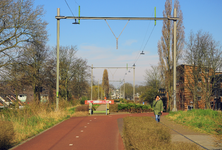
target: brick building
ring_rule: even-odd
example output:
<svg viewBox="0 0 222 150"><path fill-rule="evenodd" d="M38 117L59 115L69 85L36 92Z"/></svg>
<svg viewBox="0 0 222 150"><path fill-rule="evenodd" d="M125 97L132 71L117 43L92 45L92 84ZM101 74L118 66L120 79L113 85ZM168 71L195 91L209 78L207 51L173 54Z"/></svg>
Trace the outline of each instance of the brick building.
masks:
<svg viewBox="0 0 222 150"><path fill-rule="evenodd" d="M177 67L177 76L176 91L177 109L180 110L187 110L192 109L195 104L195 108L199 108L202 109L206 108L206 105L205 105L207 101L212 101L214 100L214 96L212 94L212 89L213 91L212 84L212 76L218 75L222 72L218 72L213 75L213 71L212 69L195 67L195 69L193 65L182 64L178 66ZM215 86L214 90L218 88L216 87ZM194 99L196 99L196 104L194 100Z"/></svg>
<svg viewBox="0 0 222 150"><path fill-rule="evenodd" d="M222 74L220 73L219 73L213 78L211 79L214 80L215 80L216 84L214 84L213 91L213 96L214 98L211 102L211 109L216 110L222 110Z"/></svg>

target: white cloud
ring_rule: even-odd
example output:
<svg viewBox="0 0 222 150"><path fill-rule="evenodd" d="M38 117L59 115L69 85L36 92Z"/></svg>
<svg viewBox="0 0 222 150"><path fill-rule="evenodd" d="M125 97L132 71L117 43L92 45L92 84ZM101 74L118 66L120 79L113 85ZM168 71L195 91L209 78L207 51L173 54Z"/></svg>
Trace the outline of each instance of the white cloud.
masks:
<svg viewBox="0 0 222 150"><path fill-rule="evenodd" d="M137 43L137 40L131 39L130 40L126 40L124 44L122 45L130 46L134 43Z"/></svg>
<svg viewBox="0 0 222 150"><path fill-rule="evenodd" d="M126 54L122 55L114 50L116 48L104 47L98 47L94 45L81 45L78 52L77 51L77 56L88 60L88 64L90 67L92 63L94 67L126 67L127 62L129 67L131 67L135 61L135 59L139 57L139 58L136 63L135 76L135 80L136 84L141 84L145 82L144 80L145 70L151 68L151 65L158 65L159 57L157 54L153 55L152 56L149 52L145 52L145 55L143 55L139 56L140 52L136 51ZM109 79L112 80L119 80L124 78L125 77L125 81L128 82L133 83L133 70L128 68L128 71L130 70L130 74L126 69L108 69ZM95 80L98 81L98 79L102 80L103 70L105 69L93 69L93 75ZM116 86L120 83L111 83ZM126 76L124 75L127 71L127 75Z"/></svg>

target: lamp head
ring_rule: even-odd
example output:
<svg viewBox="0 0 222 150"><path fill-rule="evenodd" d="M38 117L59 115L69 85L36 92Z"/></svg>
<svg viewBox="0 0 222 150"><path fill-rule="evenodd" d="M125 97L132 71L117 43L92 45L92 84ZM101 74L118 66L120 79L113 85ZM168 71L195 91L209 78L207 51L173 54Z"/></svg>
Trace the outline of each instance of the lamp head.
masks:
<svg viewBox="0 0 222 150"><path fill-rule="evenodd" d="M79 22L77 22L75 18L75 22L71 23L74 24L79 24Z"/></svg>
<svg viewBox="0 0 222 150"><path fill-rule="evenodd" d="M141 55L145 55L145 53L143 51L139 54Z"/></svg>

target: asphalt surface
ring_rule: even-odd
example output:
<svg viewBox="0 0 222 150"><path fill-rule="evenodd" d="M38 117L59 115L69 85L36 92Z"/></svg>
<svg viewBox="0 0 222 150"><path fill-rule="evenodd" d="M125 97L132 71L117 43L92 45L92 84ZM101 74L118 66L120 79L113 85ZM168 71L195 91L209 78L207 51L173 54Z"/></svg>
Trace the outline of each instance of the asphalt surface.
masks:
<svg viewBox="0 0 222 150"><path fill-rule="evenodd" d="M118 114L107 115L102 115L96 114L91 116L81 117L74 117L67 120L46 131L35 137L16 147L12 148L14 150L90 150L124 150L124 146L122 138L123 126L123 118L127 116L150 116L154 117L154 113L122 114L118 113ZM209 135L207 135L197 132L175 123L164 117L168 113L164 113L161 117L161 123L162 123L172 129L171 133L172 135L172 142L195 142L208 149L221 149L213 146L213 138Z"/></svg>
<svg viewBox="0 0 222 150"><path fill-rule="evenodd" d="M128 116L153 116L153 113L144 113L140 114L131 114L111 115L105 116L107 115L95 115L84 117L75 117L71 118L52 128L30 140L12 149L15 150L90 150L124 150L124 145L119 131L117 119L122 118Z"/></svg>

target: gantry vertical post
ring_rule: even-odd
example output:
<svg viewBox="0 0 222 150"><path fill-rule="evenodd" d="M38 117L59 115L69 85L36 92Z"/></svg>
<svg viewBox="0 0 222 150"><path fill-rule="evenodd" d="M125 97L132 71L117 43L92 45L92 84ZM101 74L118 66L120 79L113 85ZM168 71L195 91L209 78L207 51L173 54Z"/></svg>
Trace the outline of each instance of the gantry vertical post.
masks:
<svg viewBox="0 0 222 150"><path fill-rule="evenodd" d="M120 97L121 99L121 94L122 90L121 89L121 85L120 88Z"/></svg>
<svg viewBox="0 0 222 150"><path fill-rule="evenodd" d="M174 60L173 64L174 62L173 73L173 93L174 103L174 107L172 111L177 111L176 104L176 44L177 46L176 39L176 21L178 20L174 20L174 54L173 52L174 56L173 62ZM176 12L176 8L174 8L174 17L178 16L177 15Z"/></svg>
<svg viewBox="0 0 222 150"><path fill-rule="evenodd" d="M93 90L92 92L93 88L93 65L92 63L91 70L91 101L92 99L92 94Z"/></svg>
<svg viewBox="0 0 222 150"><path fill-rule="evenodd" d="M60 38L60 19L57 19L57 66L56 70L57 69L56 84L56 111L60 110L59 109L59 46L60 42L59 44L60 40L59 42ZM57 16L60 16L60 8L57 8Z"/></svg>
<svg viewBox="0 0 222 150"><path fill-rule="evenodd" d="M133 66L133 100L135 103L135 63Z"/></svg>
<svg viewBox="0 0 222 150"><path fill-rule="evenodd" d="M125 98L125 78L124 80L124 100Z"/></svg>
<svg viewBox="0 0 222 150"><path fill-rule="evenodd" d="M99 99L99 78L98 80L98 101Z"/></svg>

